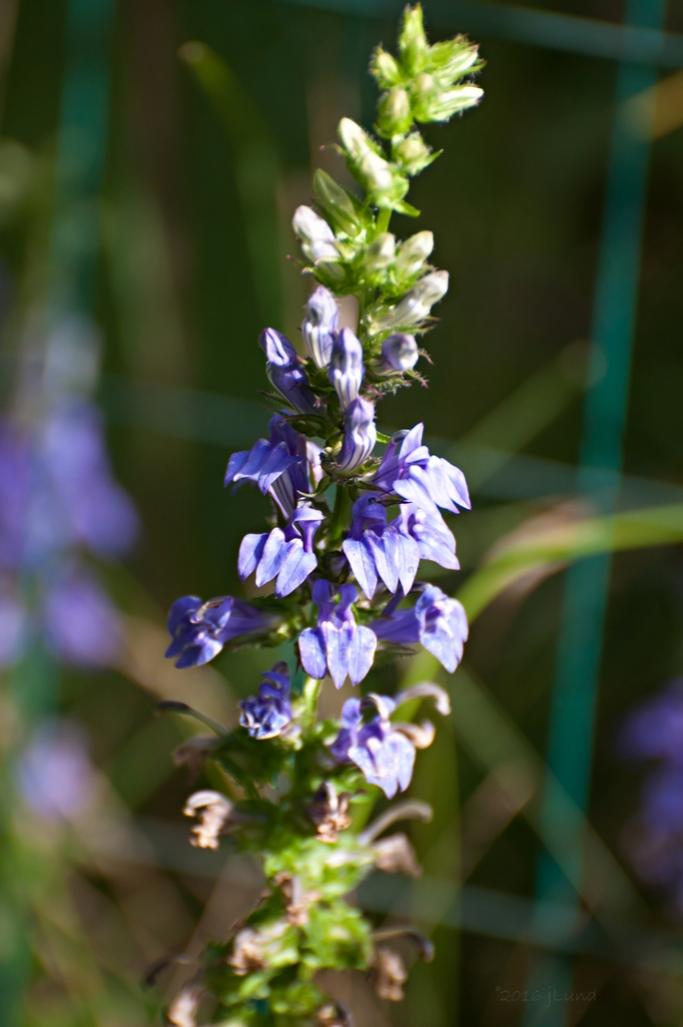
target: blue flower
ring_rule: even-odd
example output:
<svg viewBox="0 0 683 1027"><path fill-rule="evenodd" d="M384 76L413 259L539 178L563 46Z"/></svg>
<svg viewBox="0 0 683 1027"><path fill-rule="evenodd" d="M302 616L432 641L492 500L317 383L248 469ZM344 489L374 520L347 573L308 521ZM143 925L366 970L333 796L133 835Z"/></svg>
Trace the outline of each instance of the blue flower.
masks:
<svg viewBox="0 0 683 1027"><path fill-rule="evenodd" d="M373 629L379 639L401 645L420 643L437 658L447 671L453 673L462 659L464 644L468 636L468 626L465 610L460 602L449 597L434 585L427 585L413 608L387 610L382 618L374 622Z"/></svg>
<svg viewBox="0 0 683 1027"><path fill-rule="evenodd" d="M329 364L334 338L339 326L339 318L337 305L333 294L323 286L318 286L310 296L306 306L304 320L301 326L301 330L305 349L317 367L324 368Z"/></svg>
<svg viewBox="0 0 683 1027"><path fill-rule="evenodd" d="M363 349L361 343L350 329L344 328L335 335L331 354L329 370L329 380L336 390L341 408L346 409L358 397L364 374L363 359Z"/></svg>
<svg viewBox="0 0 683 1027"><path fill-rule="evenodd" d="M389 372L404 372L413 368L419 359L419 350L415 339L413 335L402 333L390 335L382 344L381 351L382 359L378 370Z"/></svg>
<svg viewBox="0 0 683 1027"><path fill-rule="evenodd" d="M622 728L620 739L620 747L623 755L629 758L661 759L683 766L683 678L676 679L628 716Z"/></svg>
<svg viewBox="0 0 683 1027"><path fill-rule="evenodd" d="M406 595L413 584L419 563L420 551L418 544L403 527L399 518L387 525L386 508L372 496L363 496L353 506L351 534L343 543L342 548L356 579L367 597L372 598L380 579L391 593L395 592L400 584Z"/></svg>
<svg viewBox="0 0 683 1027"><path fill-rule="evenodd" d="M263 682L259 688L257 696L243 700L240 704L241 708L240 725L246 729L251 737L261 740L279 736L292 721L292 710L290 702L290 681L287 663L279 662L269 671L263 674Z"/></svg>
<svg viewBox="0 0 683 1027"><path fill-rule="evenodd" d="M192 595L179 598L173 603L168 616L168 629L173 639L166 652L166 657L175 659L178 668L203 665L220 653L226 643L233 639L264 634L274 626L275 618L252 605L230 596L218 597L204 602L198 597Z"/></svg>
<svg viewBox="0 0 683 1027"><path fill-rule="evenodd" d="M376 443L377 436L374 418L375 414L374 404L358 396L346 409L344 417L344 431L342 447L337 460L337 465L340 470L351 473L367 461L372 454Z"/></svg>
<svg viewBox="0 0 683 1027"><path fill-rule="evenodd" d="M459 513L459 507L470 509L470 501L465 479L462 471L443 458L432 456L426 446L422 444L423 424L418 424L410 430L397 433L387 447L379 468L373 479L374 484L384 492L393 493L429 512L435 512L438 506L454 513Z"/></svg>
<svg viewBox="0 0 683 1027"><path fill-rule="evenodd" d="M320 448L293 429L282 415L276 414L271 418L269 439L259 439L250 450L236 453L230 457L225 477L225 483L238 485L246 481L254 482L263 494L270 494L286 519L290 518L296 508L300 499L310 493L321 477Z"/></svg>
<svg viewBox="0 0 683 1027"><path fill-rule="evenodd" d="M298 645L301 662L308 676L319 679L329 674L338 689L348 677L354 685L363 680L371 668L378 639L371 629L356 623L352 605L357 597L357 591L353 585L343 585L339 587L339 602L333 603L334 588L329 582L319 579L313 582L312 591L313 599L318 608L318 619L316 628L306 628L299 636Z"/></svg>
<svg viewBox="0 0 683 1027"><path fill-rule="evenodd" d="M267 328L260 334L259 343L267 358L266 370L271 383L290 405L297 411L304 413L313 413L317 408L317 401L309 386L308 379L305 372L302 368L294 347L284 335L272 328Z"/></svg>
<svg viewBox="0 0 683 1027"><path fill-rule="evenodd" d="M447 569L459 569L459 562L456 556L456 546L454 537L438 510L428 511L409 502L399 506L399 519L402 531L417 543L420 559L429 560Z"/></svg>
<svg viewBox="0 0 683 1027"><path fill-rule="evenodd" d="M399 791L406 790L412 777L416 750L412 742L401 730L394 727L389 719L395 708L395 701L384 696L371 695L362 700L352 698L346 701L342 709L340 731L331 748L333 756L340 762L352 762L359 768L368 782L381 788L389 800ZM373 711L375 715L367 718L364 714Z"/></svg>
<svg viewBox="0 0 683 1027"><path fill-rule="evenodd" d="M44 629L47 645L60 660L85 667L103 666L114 663L121 639L121 624L118 612L98 581L80 567L67 565L44 581L43 610Z"/></svg>
<svg viewBox="0 0 683 1027"><path fill-rule="evenodd" d="M242 581L255 572L255 583L259 587L276 578L275 594L279 596L287 596L302 584L317 566L317 558L313 548L315 534L323 519L323 514L308 503L302 503L293 513L284 530L277 526L268 533L246 535L242 541L238 557L238 571Z"/></svg>

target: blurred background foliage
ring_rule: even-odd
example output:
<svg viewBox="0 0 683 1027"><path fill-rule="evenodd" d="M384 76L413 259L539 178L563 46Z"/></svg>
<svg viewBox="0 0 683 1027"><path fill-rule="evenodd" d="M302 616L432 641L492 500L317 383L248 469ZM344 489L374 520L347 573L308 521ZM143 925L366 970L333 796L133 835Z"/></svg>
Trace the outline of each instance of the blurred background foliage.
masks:
<svg viewBox="0 0 683 1027"><path fill-rule="evenodd" d="M389 427L425 418L430 438L468 474L476 507L455 525L463 573L448 579L475 618L465 666L450 683L455 715L419 764L413 791L434 804L433 821L413 829L425 876L389 887L372 879L362 898L378 917L412 917L436 941L436 961L414 971L404 1007L382 1008L363 979L340 984L362 1024L587 1024L671 1025L683 1019L681 907L636 876L628 860L628 840L643 771L621 761L616 743L624 715L681 671L683 492L680 451L683 110L683 11L677 4L624 4L619 0L425 3L426 17L433 36L464 30L480 42L486 61L483 108L432 137L446 153L417 183L412 199L436 237L436 263L451 270L453 286L430 340L430 387L386 402ZM18 364L35 325L73 314L88 318L101 339L102 367L97 390L116 474L137 507L143 529L131 558L100 569L126 620L117 665L94 673L47 665L33 653L6 675L0 735L4 754L0 1002L8 1025L138 1027L158 1017L164 991L184 969L164 969L151 989L142 979L165 956L191 956L243 914L259 883L249 864L190 850L179 811L193 781L170 753L193 729L154 713L159 698L181 698L215 718L233 723L238 697L252 691L264 659L245 650L205 670L177 672L163 661L165 609L181 593L216 595L235 589L238 540L265 514L258 495L228 496L221 486L227 455L264 431L267 415L258 331L269 323L295 336L308 286L299 274L289 219L296 204L308 201L311 168L338 166L331 144L339 115L368 119L372 96L366 61L375 42L392 40L401 3L371 0L5 0L0 12L0 302L4 404L10 406ZM591 759L588 808L545 763L567 562L614 550L602 644L595 735L565 717L564 735ZM579 474L585 392L607 374L593 328L598 276L612 269L636 219L637 307L621 476L606 508L590 503ZM16 769L47 715L79 733L76 778L90 782L82 801L59 815L22 796ZM616 248L604 255L604 213L615 123L650 164L643 209L618 190L613 210ZM658 88L615 107L618 63L651 69ZM537 859L546 850L572 883L557 902L537 897ZM615 318L634 300L633 284L616 270ZM406 678L437 673L425 658L399 666ZM652 27L622 32L625 17Z"/></svg>

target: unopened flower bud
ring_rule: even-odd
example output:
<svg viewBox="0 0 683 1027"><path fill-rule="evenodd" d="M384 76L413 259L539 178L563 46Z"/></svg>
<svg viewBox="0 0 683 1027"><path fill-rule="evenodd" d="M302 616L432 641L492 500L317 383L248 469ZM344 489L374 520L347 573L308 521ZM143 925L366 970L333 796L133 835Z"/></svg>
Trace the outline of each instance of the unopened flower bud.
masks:
<svg viewBox="0 0 683 1027"><path fill-rule="evenodd" d="M350 329L344 328L335 336L331 354L329 378L337 393L341 407L345 410L358 396L364 373L363 360L363 351L361 343Z"/></svg>
<svg viewBox="0 0 683 1027"><path fill-rule="evenodd" d="M401 75L400 69L398 63L392 55L379 46L374 52L371 59L370 69L371 73L378 83L381 88L388 89L395 85L399 82Z"/></svg>
<svg viewBox="0 0 683 1027"><path fill-rule="evenodd" d="M303 251L309 259L315 263L319 261L333 261L338 259L339 255L334 234L328 223L322 218L310 207L303 205L296 209L292 222L293 230L301 242Z"/></svg>
<svg viewBox="0 0 683 1027"><path fill-rule="evenodd" d="M348 472L354 471L369 459L375 447L377 435L374 419L375 414L374 405L370 402L359 397L347 407L344 420L344 435L343 444L337 462L339 469Z"/></svg>
<svg viewBox="0 0 683 1027"><path fill-rule="evenodd" d="M260 334L259 343L267 358L266 370L273 387L298 411L304 413L313 412L316 408L316 400L310 389L305 371L301 367L296 352L286 336L272 328L267 328Z"/></svg>
<svg viewBox="0 0 683 1027"><path fill-rule="evenodd" d="M414 7L406 7L404 14L402 28L399 36L398 45L403 65L410 74L414 74L424 66L429 54L429 46L424 28L422 8L418 4Z"/></svg>
<svg viewBox="0 0 683 1027"><path fill-rule="evenodd" d="M434 240L433 233L429 231L422 231L411 236L401 244L396 259L396 271L398 276L404 278L411 278L419 272L431 254L434 246Z"/></svg>
<svg viewBox="0 0 683 1027"><path fill-rule="evenodd" d="M411 107L409 94L404 88L396 86L383 94L378 105L377 131L385 138L391 138L395 136L402 136L408 132L412 123Z"/></svg>
<svg viewBox="0 0 683 1027"><path fill-rule="evenodd" d="M414 336L402 333L390 335L382 344L382 361L381 370L403 372L412 369L418 361L419 355L417 344Z"/></svg>
<svg viewBox="0 0 683 1027"><path fill-rule="evenodd" d="M381 233L367 249L364 263L367 271L371 273L381 271L394 261L396 245L395 238L392 233Z"/></svg>
<svg viewBox="0 0 683 1027"><path fill-rule="evenodd" d="M418 324L428 317L432 306L440 300L447 293L449 277L447 272L443 271L431 272L420 279L399 303L389 308L381 309L369 318L373 330L378 331Z"/></svg>
<svg viewBox="0 0 683 1027"><path fill-rule="evenodd" d="M333 342L333 335L337 331L339 319L337 304L331 292L323 286L318 286L310 296L305 309L305 316L301 329L304 345L307 353L313 360L317 367L322 368L326 367L329 363Z"/></svg>
<svg viewBox="0 0 683 1027"><path fill-rule="evenodd" d="M429 121L446 121L456 114L477 105L481 100L484 94L482 88L472 85L461 85L440 94L428 107Z"/></svg>
<svg viewBox="0 0 683 1027"><path fill-rule="evenodd" d="M335 228L347 235L354 236L360 232L363 226L353 199L347 191L341 186L325 171L318 169L315 173L313 179L313 194L318 205Z"/></svg>
<svg viewBox="0 0 683 1027"><path fill-rule="evenodd" d="M371 196L373 202L381 207L391 207L401 200L408 188L408 182L381 154L379 147L357 123L348 118L342 118L338 130L339 136L348 158L351 170Z"/></svg>
<svg viewBox="0 0 683 1027"><path fill-rule="evenodd" d="M457 79L472 71L478 59L478 45L471 42L464 36L459 36L454 39L435 44L430 47L429 63L430 69L443 85L449 86Z"/></svg>
<svg viewBox="0 0 683 1027"><path fill-rule="evenodd" d="M416 175L429 165L437 156L426 143L419 132L414 132L392 145L392 156L403 168L408 175Z"/></svg>

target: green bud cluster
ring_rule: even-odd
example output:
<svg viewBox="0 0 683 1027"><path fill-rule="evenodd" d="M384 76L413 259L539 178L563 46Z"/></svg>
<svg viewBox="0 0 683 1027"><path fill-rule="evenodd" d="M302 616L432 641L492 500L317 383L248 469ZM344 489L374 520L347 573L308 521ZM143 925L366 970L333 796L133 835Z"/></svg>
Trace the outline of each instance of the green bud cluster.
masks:
<svg viewBox="0 0 683 1027"><path fill-rule="evenodd" d="M445 121L479 103L484 92L470 80L483 65L476 46L464 36L430 45L425 34L421 6L405 8L396 57L380 46L373 53L370 69L382 90L378 102L374 136L347 116L338 125L339 149L362 192L362 197L346 189L325 171L317 170L313 183L313 196L320 218L316 246L300 227L303 216L295 218L294 228L310 261L306 269L322 284L337 294L355 294L360 301L359 336L368 355L376 354L389 331L407 330L416 335L431 326L431 306L444 296L446 277L434 279L435 269L428 263L433 244L431 233L420 232L399 246L387 229L393 211L413 217L420 214L406 199L411 178L425 169L440 155L424 139L416 124ZM309 221L314 211L302 207Z"/></svg>

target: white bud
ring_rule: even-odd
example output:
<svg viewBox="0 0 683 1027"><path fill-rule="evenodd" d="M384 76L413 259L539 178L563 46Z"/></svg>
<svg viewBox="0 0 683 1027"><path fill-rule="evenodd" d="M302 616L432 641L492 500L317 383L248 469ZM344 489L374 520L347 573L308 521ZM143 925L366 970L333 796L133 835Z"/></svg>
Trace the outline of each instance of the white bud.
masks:
<svg viewBox="0 0 683 1027"><path fill-rule="evenodd" d="M328 223L311 208L305 205L300 205L295 211L292 222L294 232L301 241L304 252L313 262L324 261L335 261L339 256L334 234Z"/></svg>
<svg viewBox="0 0 683 1027"><path fill-rule="evenodd" d="M396 243L394 235L390 233L381 233L368 248L365 259L365 265L367 270L371 272L381 271L389 265L394 259L396 248Z"/></svg>
<svg viewBox="0 0 683 1027"><path fill-rule="evenodd" d="M434 240L433 233L429 231L422 231L408 238L400 247L396 260L396 269L398 274L407 278L417 274L431 254L434 246Z"/></svg>
<svg viewBox="0 0 683 1027"><path fill-rule="evenodd" d="M339 124L338 132L343 146L346 150L353 164L355 164L361 177L369 190L375 192L385 192L392 189L395 179L395 175L391 166L378 152L367 133L355 122L348 118L342 118Z"/></svg>

